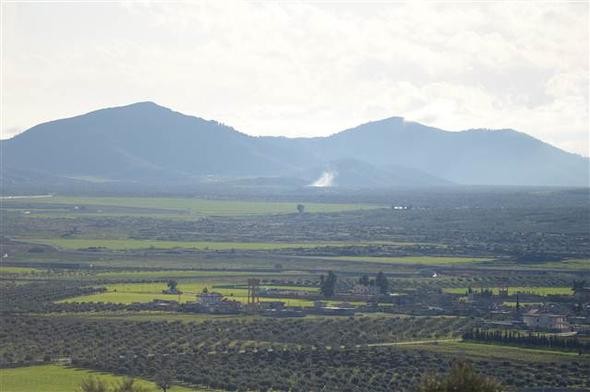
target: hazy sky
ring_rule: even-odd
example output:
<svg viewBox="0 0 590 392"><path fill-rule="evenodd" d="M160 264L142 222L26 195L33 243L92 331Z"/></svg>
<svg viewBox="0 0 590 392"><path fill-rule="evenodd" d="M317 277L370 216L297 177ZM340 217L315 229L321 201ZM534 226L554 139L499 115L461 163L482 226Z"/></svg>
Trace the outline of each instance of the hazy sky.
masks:
<svg viewBox="0 0 590 392"><path fill-rule="evenodd" d="M188 3L124 2L2 3L2 138L9 137L40 122L70 116L100 108L150 100L187 114L220 121L248 134L297 136L326 135L372 120L397 116L450 130L473 128L515 128L572 152L589 156L589 3L485 2L450 4L432 3L409 4L386 2L229 2L220 1Z"/></svg>

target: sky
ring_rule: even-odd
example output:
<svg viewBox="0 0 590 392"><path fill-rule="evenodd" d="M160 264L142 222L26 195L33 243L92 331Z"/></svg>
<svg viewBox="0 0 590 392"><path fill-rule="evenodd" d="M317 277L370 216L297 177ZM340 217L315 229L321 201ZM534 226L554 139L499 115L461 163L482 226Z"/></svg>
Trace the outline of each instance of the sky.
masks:
<svg viewBox="0 0 590 392"><path fill-rule="evenodd" d="M589 156L589 2L481 2L442 3L438 2L324 1L243 2L218 0L191 2L2 2L1 139L9 138L41 122L72 116L101 108L124 105L139 101L153 101L176 111L218 121L251 135L324 136L374 120L395 116L452 131L474 128L513 128L574 153Z"/></svg>

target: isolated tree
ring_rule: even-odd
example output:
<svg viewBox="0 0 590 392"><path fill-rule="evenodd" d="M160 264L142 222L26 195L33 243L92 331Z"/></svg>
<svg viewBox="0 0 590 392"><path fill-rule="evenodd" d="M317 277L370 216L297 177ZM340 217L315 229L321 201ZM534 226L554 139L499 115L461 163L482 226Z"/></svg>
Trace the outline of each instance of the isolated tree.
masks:
<svg viewBox="0 0 590 392"><path fill-rule="evenodd" d="M359 284L366 286L370 285L369 284L369 277L366 273L359 278Z"/></svg>
<svg viewBox="0 0 590 392"><path fill-rule="evenodd" d="M297 210L301 215L304 212L305 208L306 207L302 204L298 204L297 206Z"/></svg>
<svg viewBox="0 0 590 392"><path fill-rule="evenodd" d="M329 271L327 276L328 277L324 279L322 274L321 280L321 284L320 291L323 296L327 298L333 297L335 293L335 289L337 280L337 278L333 271Z"/></svg>
<svg viewBox="0 0 590 392"><path fill-rule="evenodd" d="M174 292L178 289L177 288L178 282L174 280L169 280L167 283L167 284L169 291Z"/></svg>
<svg viewBox="0 0 590 392"><path fill-rule="evenodd" d="M389 290L389 282L383 272L380 271L377 275L375 280L375 284L376 284L381 294L386 294Z"/></svg>
<svg viewBox="0 0 590 392"><path fill-rule="evenodd" d="M160 388L163 392L167 392L172 386L173 375L171 371L168 369L162 369L161 371L157 373L154 380L158 388Z"/></svg>
<svg viewBox="0 0 590 392"><path fill-rule="evenodd" d="M584 280L574 280L572 286L572 290L574 293L574 295L578 295L578 294L586 285L586 281Z"/></svg>
<svg viewBox="0 0 590 392"><path fill-rule="evenodd" d="M452 367L448 375L440 377L433 376L429 376L424 379L418 389L419 392L500 392L505 391L503 387L497 380L478 374L469 363L462 361L458 361Z"/></svg>

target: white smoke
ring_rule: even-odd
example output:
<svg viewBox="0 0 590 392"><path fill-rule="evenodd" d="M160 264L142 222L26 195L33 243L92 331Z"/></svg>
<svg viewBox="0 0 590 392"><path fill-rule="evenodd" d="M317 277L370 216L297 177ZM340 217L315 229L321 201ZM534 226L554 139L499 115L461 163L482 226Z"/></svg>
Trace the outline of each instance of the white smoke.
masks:
<svg viewBox="0 0 590 392"><path fill-rule="evenodd" d="M332 187L334 184L334 180L336 176L336 173L332 171L324 171L319 178L310 185L310 186L315 187Z"/></svg>

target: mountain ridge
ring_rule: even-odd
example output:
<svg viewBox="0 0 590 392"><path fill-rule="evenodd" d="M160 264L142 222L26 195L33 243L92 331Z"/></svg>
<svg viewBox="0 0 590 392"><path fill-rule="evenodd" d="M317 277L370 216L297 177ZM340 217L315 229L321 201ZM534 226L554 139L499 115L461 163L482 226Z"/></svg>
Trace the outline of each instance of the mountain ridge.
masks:
<svg viewBox="0 0 590 392"><path fill-rule="evenodd" d="M101 109L75 116L39 124L12 138L1 141L4 169L29 170L64 177L95 176L127 181L197 181L204 176L216 176L220 178L271 177L297 178L310 184L335 162L341 162L340 183L347 187L402 186L422 186L447 184L488 185L588 186L589 159L560 149L519 131L511 129L493 130L482 128L452 132L409 121L397 116L365 123L328 136L291 138L276 136L252 136L219 122L181 113L148 100L128 105ZM393 166L398 176L389 170Z"/></svg>

